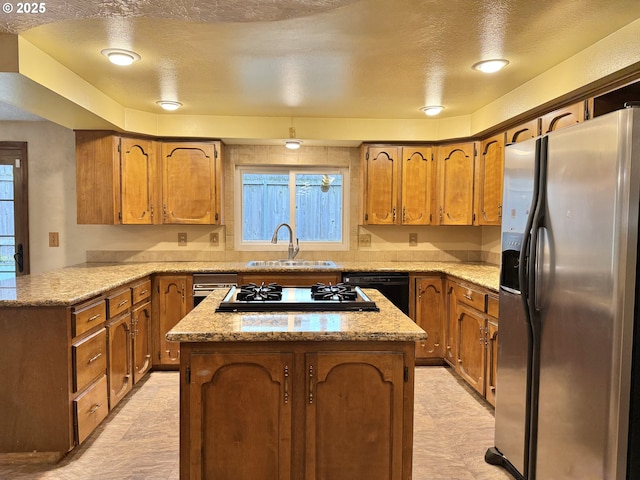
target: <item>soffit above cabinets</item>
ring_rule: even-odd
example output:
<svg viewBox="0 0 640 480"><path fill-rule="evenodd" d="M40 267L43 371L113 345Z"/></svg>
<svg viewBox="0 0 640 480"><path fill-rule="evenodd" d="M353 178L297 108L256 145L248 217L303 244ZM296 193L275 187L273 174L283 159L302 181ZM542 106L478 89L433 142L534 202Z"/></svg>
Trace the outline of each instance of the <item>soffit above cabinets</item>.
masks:
<svg viewBox="0 0 640 480"><path fill-rule="evenodd" d="M238 0L218 3L204 0L164 0L144 2L68 0L59 4L45 3L45 13L5 13L0 20L0 32L18 34L123 107L143 112L162 113L155 101L162 99L181 101L180 115L394 119L424 119L420 107L430 104L446 105L441 118L469 115L640 17L640 3L635 0L587 0L559 2L555 0L455 0L446 2L430 0ZM137 52L143 58L127 68L113 66L99 52L106 48L123 48ZM511 64L500 73L487 76L471 69L472 64L487 58L507 58Z"/></svg>

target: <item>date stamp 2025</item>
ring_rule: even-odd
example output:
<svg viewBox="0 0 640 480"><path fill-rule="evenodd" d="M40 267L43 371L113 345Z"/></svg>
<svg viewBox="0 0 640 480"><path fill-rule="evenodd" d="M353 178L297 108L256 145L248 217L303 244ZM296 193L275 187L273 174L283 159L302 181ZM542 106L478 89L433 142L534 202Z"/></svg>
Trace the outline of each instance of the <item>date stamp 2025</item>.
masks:
<svg viewBox="0 0 640 480"><path fill-rule="evenodd" d="M45 2L18 2L14 3L8 2L2 3L2 12L8 14L12 13L19 14L43 14L47 11Z"/></svg>

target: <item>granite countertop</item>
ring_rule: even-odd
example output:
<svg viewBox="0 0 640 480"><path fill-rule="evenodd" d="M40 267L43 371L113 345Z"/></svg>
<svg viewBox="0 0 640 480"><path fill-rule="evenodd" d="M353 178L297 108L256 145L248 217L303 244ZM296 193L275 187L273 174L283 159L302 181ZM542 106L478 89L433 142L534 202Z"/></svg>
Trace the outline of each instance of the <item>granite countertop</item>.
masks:
<svg viewBox="0 0 640 480"><path fill-rule="evenodd" d="M177 342L223 342L272 341L413 341L427 338L427 334L380 293L376 290L366 289L365 294L379 306L380 312L241 312L228 312L220 313L215 311L226 292L216 291L211 294L166 334L166 340Z"/></svg>
<svg viewBox="0 0 640 480"><path fill-rule="evenodd" d="M240 273L253 272L286 272L333 271L356 272L372 271L376 272L393 271L416 273L444 273L492 290L497 291L499 284L499 266L476 263L437 262L341 262L332 267L247 267L246 262L150 262L117 264L99 263L87 263L54 270L47 272L0 281L0 306L8 307L35 306L64 306L73 305L155 273L171 273L228 272Z"/></svg>

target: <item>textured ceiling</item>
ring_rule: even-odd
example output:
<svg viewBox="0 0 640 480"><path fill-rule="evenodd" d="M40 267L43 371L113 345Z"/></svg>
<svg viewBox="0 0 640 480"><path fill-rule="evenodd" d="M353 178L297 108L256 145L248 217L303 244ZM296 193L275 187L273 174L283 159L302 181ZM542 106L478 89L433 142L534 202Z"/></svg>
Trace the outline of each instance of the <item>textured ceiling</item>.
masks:
<svg viewBox="0 0 640 480"><path fill-rule="evenodd" d="M155 102L161 99L181 101L184 105L180 113L198 115L371 118L421 118L420 106L439 103L446 107L442 117L469 114L640 17L640 3L636 0L330 0L264 0L206 1L196 0L124 1L71 0L46 3L46 13L26 15L14 12L0 15L0 32L17 33L125 107L150 112L161 112ZM137 52L143 58L129 67L114 67L99 52L106 48L124 48ZM504 71L487 76L470 69L478 60L504 57L511 62Z"/></svg>

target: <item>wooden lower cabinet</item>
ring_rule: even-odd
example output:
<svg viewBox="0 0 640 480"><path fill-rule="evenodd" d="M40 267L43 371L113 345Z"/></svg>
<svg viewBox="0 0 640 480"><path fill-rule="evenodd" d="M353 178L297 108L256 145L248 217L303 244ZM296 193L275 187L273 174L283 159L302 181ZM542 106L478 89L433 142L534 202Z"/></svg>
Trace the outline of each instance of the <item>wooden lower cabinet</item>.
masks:
<svg viewBox="0 0 640 480"><path fill-rule="evenodd" d="M109 390L109 406L112 410L123 397L132 389L133 381L131 361L131 314L128 312L110 321L106 324L108 352L108 369L107 367Z"/></svg>
<svg viewBox="0 0 640 480"><path fill-rule="evenodd" d="M485 318L483 314L471 308L459 303L456 310L457 323L456 370L464 380L482 395L484 395L485 363Z"/></svg>
<svg viewBox="0 0 640 480"><path fill-rule="evenodd" d="M132 354L133 380L134 384L141 380L146 373L151 370L152 362L152 326L151 301L146 301L133 307L131 315L132 335Z"/></svg>
<svg viewBox="0 0 640 480"><path fill-rule="evenodd" d="M440 275L433 276L420 276L413 279L415 291L415 307L414 320L428 335L427 339L416 342L416 364L442 363L445 350L445 317L446 313L444 291L444 280Z"/></svg>
<svg viewBox="0 0 640 480"><path fill-rule="evenodd" d="M153 285L152 315L156 319L153 324L156 329L154 333L154 357L153 362L154 366L163 368L180 365L180 348L178 343L166 341L165 334L179 322L193 307L193 287L192 274L187 275L158 275L154 278Z"/></svg>
<svg viewBox="0 0 640 480"><path fill-rule="evenodd" d="M413 413L413 342L381 346L371 343L345 346L337 342L269 342L234 344L227 343L181 344L181 449L181 479L231 478L238 480L351 480L355 478L378 480L409 480L411 475Z"/></svg>
<svg viewBox="0 0 640 480"><path fill-rule="evenodd" d="M447 280L448 303L447 328L447 347L445 351L445 359L467 383L471 386L491 404L495 406L495 396L497 388L498 313L498 296L478 286L460 281Z"/></svg>

